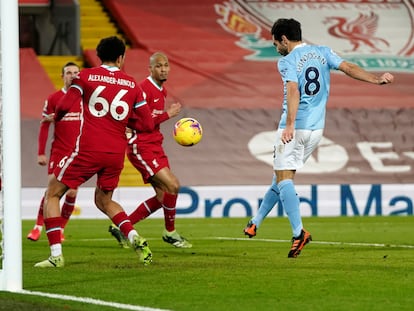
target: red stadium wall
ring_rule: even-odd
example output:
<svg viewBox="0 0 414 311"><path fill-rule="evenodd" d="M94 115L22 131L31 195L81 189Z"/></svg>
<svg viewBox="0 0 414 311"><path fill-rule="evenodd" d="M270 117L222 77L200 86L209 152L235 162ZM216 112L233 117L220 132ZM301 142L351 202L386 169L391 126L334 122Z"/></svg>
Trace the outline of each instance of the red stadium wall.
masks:
<svg viewBox="0 0 414 311"><path fill-rule="evenodd" d="M177 120L169 120L162 126L165 136L165 144L173 170L183 185L261 185L270 183L273 136L279 117L282 98L282 85L276 67L277 55L269 40L269 27L278 16L290 16L301 20L305 42L330 45L344 57L376 72L391 71L396 77L394 85L376 86L352 80L340 73L333 73L330 99L328 109L325 138L305 168L298 173L297 183L339 184L344 183L414 183L414 90L412 83L414 77L413 48L413 4L408 1L339 1L335 2L317 1L244 1L240 0L220 1L206 0L195 2L187 0L168 1L104 0L104 3L133 45L128 51L125 70L140 80L148 75L148 57L155 51L162 50L170 57L171 71L167 87L170 101L179 101L185 106L181 115L195 117L203 124L204 137L197 146L189 148L179 147L171 137L172 124ZM377 24L366 35L366 39L356 47L350 37L334 35L333 28L338 27L337 16L357 25L365 19ZM93 65L99 65L95 50L84 51L85 58ZM373 41L377 45L369 45Z"/></svg>
<svg viewBox="0 0 414 311"><path fill-rule="evenodd" d="M333 73L324 144L317 150L309 166L298 174L298 183L386 183L414 181L413 143L414 139L413 123L414 91L412 87L414 68L412 60L413 46L413 5L408 1L361 1L356 5L354 1L338 1L334 4L323 1L220 1L206 0L196 3L187 0L167 1L104 0L105 4L133 44L133 49L128 51L125 70L140 79L147 75L147 58L152 53L160 49L169 55L172 69L167 86L171 100L178 100L185 106L183 115L197 117L204 124L205 136L199 146L184 150L171 141L170 132L172 122L165 124L166 144L175 170L185 184L267 184L271 175L272 134L265 134L274 130L279 117L282 97L282 85L276 69L276 53L271 45L269 31L274 20L282 15L295 17L302 22L304 40L309 43L326 44L334 47L342 56L358 63L371 71L390 71L396 76L396 83L385 87L370 85L353 80L341 74ZM333 17L344 17L350 23L362 25L365 19L375 24L375 33L366 32L365 41L361 41L357 49L352 44L352 38L334 36L332 30L339 28ZM336 155L336 159L331 164L332 155ZM378 45L371 48L371 41ZM193 173L194 168L198 173L196 177Z"/></svg>
<svg viewBox="0 0 414 311"><path fill-rule="evenodd" d="M38 119L40 118L44 102L47 96L55 90L53 85L44 69L38 60L36 54L32 48L20 49L20 75L21 113L23 119L29 119L33 118Z"/></svg>

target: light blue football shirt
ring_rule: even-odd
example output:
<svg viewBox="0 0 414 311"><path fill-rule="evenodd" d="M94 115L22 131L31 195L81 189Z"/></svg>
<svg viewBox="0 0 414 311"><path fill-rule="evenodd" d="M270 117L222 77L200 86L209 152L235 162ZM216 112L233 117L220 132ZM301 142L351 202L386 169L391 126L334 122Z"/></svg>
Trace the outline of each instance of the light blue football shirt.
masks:
<svg viewBox="0 0 414 311"><path fill-rule="evenodd" d="M326 106L330 90L330 70L338 68L343 59L336 54L332 49L326 46L308 45L304 43L297 46L287 55L278 61L278 69L281 75L284 86L284 96L282 116L279 124L279 128L285 128L286 124L287 110L287 100L286 83L289 81L298 83L300 94L300 101L296 117L295 125L295 129L307 129L312 130L319 129L323 129L325 125Z"/></svg>

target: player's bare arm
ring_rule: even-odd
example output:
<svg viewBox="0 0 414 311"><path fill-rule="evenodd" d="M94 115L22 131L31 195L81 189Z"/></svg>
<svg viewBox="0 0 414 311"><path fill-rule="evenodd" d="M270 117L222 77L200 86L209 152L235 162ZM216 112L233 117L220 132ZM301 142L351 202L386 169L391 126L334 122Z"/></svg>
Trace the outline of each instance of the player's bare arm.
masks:
<svg viewBox="0 0 414 311"><path fill-rule="evenodd" d="M300 99L300 93L298 88L298 84L295 82L289 82L286 84L287 92L287 113L286 126L282 133L281 139L284 144L289 143L293 139L294 135L295 125L295 121L298 108Z"/></svg>
<svg viewBox="0 0 414 311"><path fill-rule="evenodd" d="M376 75L367 71L355 64L345 61L343 61L340 65L338 69L345 73L347 75L355 79L379 85L392 83L394 81L394 77L392 74L388 73L384 73L383 75L379 76Z"/></svg>

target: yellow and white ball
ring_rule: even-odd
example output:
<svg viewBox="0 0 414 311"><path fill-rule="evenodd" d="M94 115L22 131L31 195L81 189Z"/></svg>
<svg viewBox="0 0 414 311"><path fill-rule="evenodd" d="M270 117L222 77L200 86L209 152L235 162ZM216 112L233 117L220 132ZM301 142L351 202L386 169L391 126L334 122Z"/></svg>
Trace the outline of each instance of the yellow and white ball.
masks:
<svg viewBox="0 0 414 311"><path fill-rule="evenodd" d="M175 123L173 131L173 137L177 143L183 146L191 146L195 145L200 142L202 138L203 132L201 124L197 120L193 118L183 118Z"/></svg>

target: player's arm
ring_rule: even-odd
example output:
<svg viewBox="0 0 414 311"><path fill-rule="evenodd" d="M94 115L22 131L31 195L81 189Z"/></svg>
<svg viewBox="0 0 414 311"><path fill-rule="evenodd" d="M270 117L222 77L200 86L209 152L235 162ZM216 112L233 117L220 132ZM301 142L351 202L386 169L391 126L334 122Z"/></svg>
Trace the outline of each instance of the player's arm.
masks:
<svg viewBox="0 0 414 311"><path fill-rule="evenodd" d="M161 114L156 115L153 119L155 125L157 125L169 119L170 117L167 112L168 111L166 111Z"/></svg>
<svg viewBox="0 0 414 311"><path fill-rule="evenodd" d="M75 87L74 88L73 86L68 89L67 93L63 96L59 102L56 107L55 114L55 121L58 121L63 118L64 115L70 110L74 103L79 103L79 100L80 102L82 96L81 91L77 86Z"/></svg>
<svg viewBox="0 0 414 311"><path fill-rule="evenodd" d="M139 132L152 132L154 129L154 121L151 114L148 104L147 105L145 101L144 102L137 104L136 105L129 120L128 119L128 123L127 127L133 129L137 130Z"/></svg>
<svg viewBox="0 0 414 311"><path fill-rule="evenodd" d="M44 114L42 118L41 123L50 123L55 121L55 113L50 113L52 114Z"/></svg>
<svg viewBox="0 0 414 311"><path fill-rule="evenodd" d="M378 76L372 73L368 72L359 66L355 64L346 61L342 61L338 68L338 69L345 73L347 75L355 79L362 81L380 85L382 84L386 84L391 83L395 80L393 75L389 73L385 73L380 76Z"/></svg>
<svg viewBox="0 0 414 311"><path fill-rule="evenodd" d="M292 140L294 136L295 124L296 117L300 99L300 93L298 87L298 83L290 81L286 82L287 98L287 111L286 126L282 133L281 139L283 143L288 143Z"/></svg>
<svg viewBox="0 0 414 311"><path fill-rule="evenodd" d="M177 102L178 103L173 103L167 108L165 112L159 115L156 115L154 118L154 124L157 125L171 118L176 116L180 113L181 109L181 104Z"/></svg>
<svg viewBox="0 0 414 311"><path fill-rule="evenodd" d="M47 165L46 146L50 124L50 122L41 122L40 125L39 133L38 138L38 152L37 161L39 165L43 166Z"/></svg>

